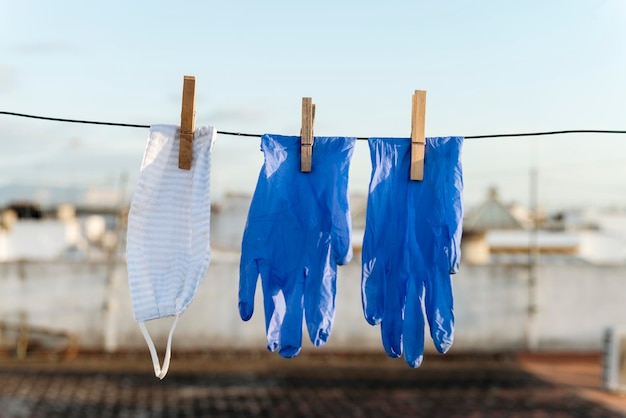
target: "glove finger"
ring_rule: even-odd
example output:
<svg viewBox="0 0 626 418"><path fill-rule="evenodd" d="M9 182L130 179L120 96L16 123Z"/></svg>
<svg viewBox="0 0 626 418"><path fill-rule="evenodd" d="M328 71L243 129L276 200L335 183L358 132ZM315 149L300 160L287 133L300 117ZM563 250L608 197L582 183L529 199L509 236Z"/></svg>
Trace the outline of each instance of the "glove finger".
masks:
<svg viewBox="0 0 626 418"><path fill-rule="evenodd" d="M254 300L258 278L260 273L257 259L253 259L245 261L244 255L242 255L240 265L239 288L239 300L238 307L241 319L247 321L252 317L254 309Z"/></svg>
<svg viewBox="0 0 626 418"><path fill-rule="evenodd" d="M462 197L463 187L463 177L462 170L461 153L463 142L463 138L457 137L451 137L444 141L441 145L446 148L445 155L448 155L448 160L444 165L449 165L443 186L438 189L443 189L445 196L446 203L444 213L445 223L448 229L447 234L450 238L448 245L446 249L449 261L450 273L454 274L459 270L461 254L460 245L462 236L463 222L463 201Z"/></svg>
<svg viewBox="0 0 626 418"><path fill-rule="evenodd" d="M344 265L350 262L353 256L353 253L351 237L351 216L348 207L347 198L338 210L336 211L340 213L333 213L332 216L333 223L332 230L332 246L333 258L336 263L340 265Z"/></svg>
<svg viewBox="0 0 626 418"><path fill-rule="evenodd" d="M323 156L323 160L319 162L326 169L325 174L326 178L331 181L333 185L326 197L325 206L329 214L332 240L331 245L333 261L337 264L342 265L347 264L353 256L351 240L351 217L349 208L348 189L348 181L350 165L355 143L355 138L335 137L328 145L331 152Z"/></svg>
<svg viewBox="0 0 626 418"><path fill-rule="evenodd" d="M286 306L284 320L280 329L280 337L279 354L286 358L291 358L295 356L300 352L302 344L303 315L304 305L304 285L306 272L304 272L298 277L294 277L285 283L284 291Z"/></svg>
<svg viewBox="0 0 626 418"><path fill-rule="evenodd" d="M389 357L399 357L402 353L402 332L406 293L406 279L397 277L390 276L385 291L385 298L384 317L381 322L381 330L383 346Z"/></svg>
<svg viewBox="0 0 626 418"><path fill-rule="evenodd" d="M347 172L341 182L345 185L337 187L338 195L333 195L333 201L330 206L331 230L331 245L333 261L337 264L344 265L351 261L353 254L351 233L352 227L352 223L347 194Z"/></svg>
<svg viewBox="0 0 626 418"><path fill-rule="evenodd" d="M381 323L385 312L385 305L387 273L387 269L382 258L374 257L371 258L366 254L364 245L362 268L361 287L362 305L365 318L369 324L374 325Z"/></svg>
<svg viewBox="0 0 626 418"><path fill-rule="evenodd" d="M402 322L400 317L391 315L387 317L380 323L381 327L381 333L383 345L385 351L389 357L396 358L402 356Z"/></svg>
<svg viewBox="0 0 626 418"><path fill-rule="evenodd" d="M325 344L330 336L334 322L335 312L336 278L336 266L331 257L330 245L325 252L326 254L325 259L316 264L324 267L319 271L312 267L309 274L306 279L304 290L304 308L308 332L312 343L316 346L320 346Z"/></svg>
<svg viewBox="0 0 626 418"><path fill-rule="evenodd" d="M339 186L338 190L340 191L339 196L333 196L335 200L331 206L331 245L333 261L339 265L344 265L350 262L353 256L352 239L352 223L347 194L347 172L342 182L344 186Z"/></svg>
<svg viewBox="0 0 626 418"><path fill-rule="evenodd" d="M448 267L448 260L444 257L439 257L441 259L436 268L432 269L428 272L428 278L426 283L425 302L426 314L430 328L430 333L436 348L442 354L448 351L452 345L454 336L454 317L452 283Z"/></svg>
<svg viewBox="0 0 626 418"><path fill-rule="evenodd" d="M424 347L425 321L422 303L423 303L424 283L413 278L413 280L409 280L407 287L407 291L405 313L403 324L403 344L405 361L410 366L415 368L421 365L423 358Z"/></svg>
<svg viewBox="0 0 626 418"><path fill-rule="evenodd" d="M452 226L456 229L452 229L447 225L446 230L454 232L446 235L450 237L449 242L445 243L443 250L447 257L450 274L456 274L460 268L461 252L460 246L462 231L462 223L458 223ZM462 209L458 209L454 216L462 216Z"/></svg>
<svg viewBox="0 0 626 418"><path fill-rule="evenodd" d="M262 270L261 275L263 294L263 298L267 343L268 350L273 352L280 347L280 340L281 328L283 324L286 312L286 298L282 288L278 284L281 283L280 278L276 276L275 272L268 268Z"/></svg>

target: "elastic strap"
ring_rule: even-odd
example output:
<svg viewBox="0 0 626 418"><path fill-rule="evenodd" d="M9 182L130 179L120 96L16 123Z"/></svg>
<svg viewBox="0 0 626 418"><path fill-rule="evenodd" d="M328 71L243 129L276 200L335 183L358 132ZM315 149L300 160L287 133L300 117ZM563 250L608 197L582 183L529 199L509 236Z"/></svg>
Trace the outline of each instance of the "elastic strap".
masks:
<svg viewBox="0 0 626 418"><path fill-rule="evenodd" d="M173 334L179 320L180 316L177 315L172 325L168 338L163 367L161 368L157 352L154 344L145 326L145 322L139 322L140 329L148 346L151 356L156 377L163 379L166 375L169 368L171 356L171 345Z"/></svg>

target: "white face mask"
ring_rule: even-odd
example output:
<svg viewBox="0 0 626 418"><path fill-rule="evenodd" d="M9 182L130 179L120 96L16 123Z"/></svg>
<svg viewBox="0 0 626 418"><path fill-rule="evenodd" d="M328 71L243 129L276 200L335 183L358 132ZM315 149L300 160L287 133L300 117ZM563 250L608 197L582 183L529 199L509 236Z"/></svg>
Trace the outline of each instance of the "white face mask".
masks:
<svg viewBox="0 0 626 418"><path fill-rule="evenodd" d="M210 259L209 229L210 221L210 158L216 132L213 127L201 127L196 129L193 144L193 159L191 170L178 169L179 139L177 126L156 125L151 127L138 181L132 200L128 221L127 242L127 268L134 315L149 347L156 376L163 379L167 373L170 361L172 335L180 317L192 300L207 271ZM143 322L170 316L176 317L169 334L164 363L161 369L156 349Z"/></svg>

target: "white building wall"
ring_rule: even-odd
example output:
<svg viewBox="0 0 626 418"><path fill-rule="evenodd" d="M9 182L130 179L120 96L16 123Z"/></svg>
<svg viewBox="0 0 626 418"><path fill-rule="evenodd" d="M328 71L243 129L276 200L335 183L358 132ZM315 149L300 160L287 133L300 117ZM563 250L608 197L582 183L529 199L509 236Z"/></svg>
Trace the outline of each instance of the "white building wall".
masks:
<svg viewBox="0 0 626 418"><path fill-rule="evenodd" d="M82 349L145 349L145 344L132 315L125 265L119 264L110 276L111 266L104 263L77 263L54 261L0 263L0 321L17 324L22 316L32 325L77 333ZM536 332L539 350L601 350L603 332L607 327L626 324L626 267L560 266L540 266L538 274ZM523 266L463 266L454 279L456 315L456 337L452 351L498 351L524 349L529 325L527 312L528 290L528 268ZM263 349L265 345L263 308L259 289L253 318L248 323L240 320L237 308L238 276L238 254L214 254L208 274L191 306L182 317L174 336L173 350ZM360 261L358 253L348 266L339 267L336 322L329 344L316 350L366 350L383 352L379 328L370 326L363 318L360 295ZM147 324L159 349L163 351L172 319L168 318ZM304 332L305 351L312 349ZM112 295L107 305L107 294Z"/></svg>
<svg viewBox="0 0 626 418"><path fill-rule="evenodd" d="M582 231L579 233L580 241L579 251L580 257L594 264L598 265L623 264L626 260L626 248L624 239L613 234L609 234L605 232L587 231Z"/></svg>
<svg viewBox="0 0 626 418"><path fill-rule="evenodd" d="M524 347L524 337L526 330L528 291L527 285L528 277L528 268L494 265L477 266L473 265L462 265L460 271L453 279L454 287L456 323L454 349L496 351L502 350L519 349Z"/></svg>
<svg viewBox="0 0 626 418"><path fill-rule="evenodd" d="M10 231L3 233L4 238L0 238L3 242L0 249L0 261L35 260L52 260L63 256L64 252L68 247L78 245L81 239L80 224L75 220L64 222L53 220L20 220L12 225Z"/></svg>
<svg viewBox="0 0 626 418"><path fill-rule="evenodd" d="M540 337L540 348L554 350L567 349L575 344L575 348L592 350L600 349L604 331L607 327L622 326L626 323L626 266L616 266L594 267L590 266L544 266L539 271L538 304L539 313L538 330Z"/></svg>
<svg viewBox="0 0 626 418"><path fill-rule="evenodd" d="M0 228L0 262L4 262L8 260L8 235L6 231L2 230L2 228Z"/></svg>

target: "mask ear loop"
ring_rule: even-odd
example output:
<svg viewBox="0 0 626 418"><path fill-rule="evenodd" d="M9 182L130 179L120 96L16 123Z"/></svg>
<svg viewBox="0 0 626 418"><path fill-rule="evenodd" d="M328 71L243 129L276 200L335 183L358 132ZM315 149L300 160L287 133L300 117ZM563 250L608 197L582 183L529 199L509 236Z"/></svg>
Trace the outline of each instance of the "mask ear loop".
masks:
<svg viewBox="0 0 626 418"><path fill-rule="evenodd" d="M152 360L155 374L155 376L162 380L166 375L169 368L171 357L171 345L174 331L176 327L180 317L177 315L172 325L168 338L163 366L161 369L157 351L154 344L145 326L145 322L139 322L140 329L148 346Z"/></svg>

